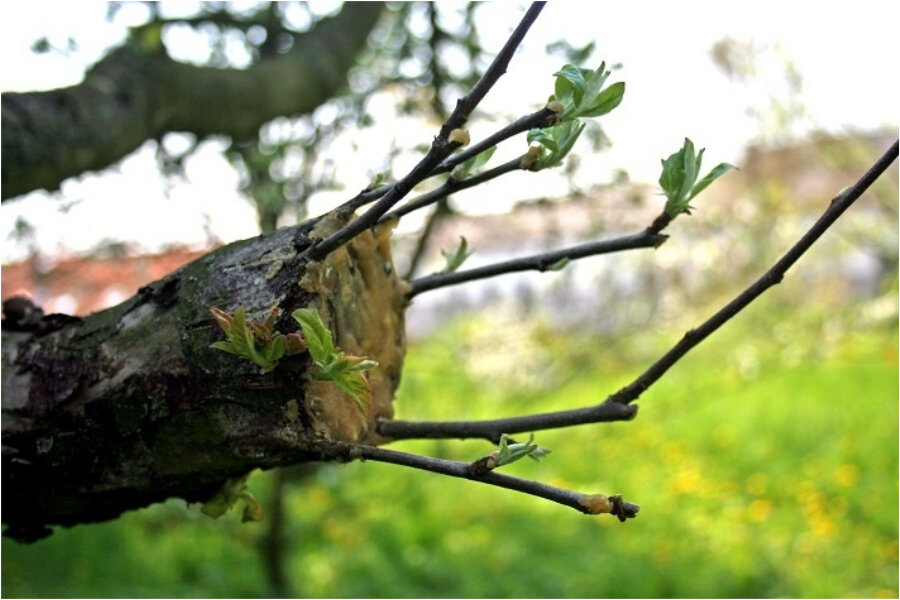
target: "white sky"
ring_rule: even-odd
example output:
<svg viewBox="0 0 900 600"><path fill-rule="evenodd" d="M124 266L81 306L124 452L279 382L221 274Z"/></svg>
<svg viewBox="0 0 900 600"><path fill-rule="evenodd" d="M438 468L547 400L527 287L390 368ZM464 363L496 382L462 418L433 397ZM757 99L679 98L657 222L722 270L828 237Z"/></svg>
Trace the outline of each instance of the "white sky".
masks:
<svg viewBox="0 0 900 600"><path fill-rule="evenodd" d="M721 161L739 162L745 145L759 135L760 123L746 115L750 105L764 109L771 98L785 94L783 64L792 60L803 77L803 101L809 116L795 133L815 126L835 133L887 126L895 128L900 120L900 81L896 76L898 6L897 0L859 0L853 3L758 0L753 2L631 0L617 3L555 0L547 5L509 69L482 106L492 114L524 115L538 107L552 91L552 75L563 59L546 55L546 45L562 38L577 46L596 40L595 62L624 63L612 78L627 81L624 104L601 121L614 146L594 159L585 156L577 181L585 186L606 180L613 168L625 168L635 180L656 181L659 159L678 149L685 135L706 149L709 166ZM255 212L236 192L237 179L212 145L187 165L191 184L174 188L166 198L149 148L139 151L102 176L90 175L63 185L61 196L38 192L2 205L0 219L4 263L24 256L28 247L11 243L8 236L17 216L23 216L37 227L36 245L43 254L82 252L104 238L134 241L149 251L174 243L203 244L210 233L226 242L256 233ZM77 84L86 67L123 36L121 26L105 23L106 2L0 2L0 91L27 91ZM710 46L725 36L765 48L754 85L732 82L710 61ZM484 192L513 201L562 194L567 189L564 175L558 171L535 176L522 173L493 182ZM499 49L522 13L522 3L492 2L480 10L482 38L487 48ZM350 197L379 166L381 141L374 135L356 141L367 150L353 161L355 168L340 175L348 191L339 197ZM28 48L42 35L61 45L69 35L77 38L79 50L67 57L55 52L35 56ZM409 128L395 127L406 144L428 142L435 132L419 124ZM498 124L475 120L470 123L474 141L496 128ZM524 152L525 140L516 140L508 151L501 147L495 161ZM475 211L485 203L473 195L462 202ZM121 19L138 18L138 14L124 11ZM71 206L65 215L57 209L62 205ZM487 210L503 209L503 201Z"/></svg>

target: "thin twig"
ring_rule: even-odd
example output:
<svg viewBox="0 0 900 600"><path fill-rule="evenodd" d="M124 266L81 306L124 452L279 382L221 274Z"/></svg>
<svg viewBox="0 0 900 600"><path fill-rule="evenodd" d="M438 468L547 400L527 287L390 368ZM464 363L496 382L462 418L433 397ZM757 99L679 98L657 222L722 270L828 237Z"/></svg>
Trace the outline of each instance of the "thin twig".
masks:
<svg viewBox="0 0 900 600"><path fill-rule="evenodd" d="M672 366L689 351L772 286L780 282L787 271L850 206L861 196L898 156L898 142L895 142L877 162L851 187L833 199L822 215L800 240L792 247L760 278L700 326L687 332L678 343L632 382L607 398L603 403L590 407L504 419L481 421L429 422L379 421L377 428L379 434L395 439L422 438L484 438L497 443L502 433L511 434L622 419L614 417L633 418L638 408L630 403L636 400Z"/></svg>
<svg viewBox="0 0 900 600"><path fill-rule="evenodd" d="M441 198L437 203L435 208L428 217L424 226L421 232L417 237L415 247L410 256L409 264L405 273L403 279L408 281L413 277L424 254L429 241L437 223L447 216L453 213L446 198Z"/></svg>
<svg viewBox="0 0 900 600"><path fill-rule="evenodd" d="M404 439L484 439L496 444L503 433L511 434L558 428L562 428L590 423L621 421L634 419L638 407L609 402L605 402L594 406L556 412L480 421L465 421L421 422L394 420L379 420L376 427L378 434L395 440Z"/></svg>
<svg viewBox="0 0 900 600"><path fill-rule="evenodd" d="M456 166L492 147L518 134L537 128L543 128L552 125L557 116L555 112L547 108L543 108L533 113L520 118L477 143L449 157L434 169L432 175L451 171Z"/></svg>
<svg viewBox="0 0 900 600"><path fill-rule="evenodd" d="M439 187L410 201L397 209L385 214L378 222L382 222L401 217L414 211L434 203L448 196L453 193L473 187L513 171L521 169L521 161L524 155L508 162L460 181L449 179Z"/></svg>
<svg viewBox="0 0 900 600"><path fill-rule="evenodd" d="M404 177L396 183L373 205L364 213L330 236L312 245L304 254L304 258L314 261L322 260L331 252L372 226L416 185L429 175L431 171L450 155L460 145L449 140L452 131L463 127L472 112L504 73L513 55L529 29L543 9L544 2L534 2L530 7L502 49L469 94L458 101L454 110L442 127L425 157Z"/></svg>
<svg viewBox="0 0 900 600"><path fill-rule="evenodd" d="M562 260L571 260L596 255L641 248L658 247L668 238L664 235L640 233L607 240L597 241L581 244L557 250L492 264L473 269L449 273L438 273L410 281L409 298L426 291L479 279L492 277L513 272L529 270L546 271Z"/></svg>
<svg viewBox="0 0 900 600"><path fill-rule="evenodd" d="M672 366L689 351L737 314L768 289L781 282L788 269L794 264L874 182L898 156L898 142L895 142L885 153L854 185L834 198L821 216L812 226L768 271L725 306L697 328L689 330L679 342L634 381L611 396L607 401L623 404L627 404L637 399L648 387L654 383Z"/></svg>
<svg viewBox="0 0 900 600"><path fill-rule="evenodd" d="M552 111L544 108L536 112L520 118L513 123L492 134L483 140L457 153L453 154L436 167L427 175L425 179L450 171L456 166L515 135L536 128L548 127L557 114ZM362 191L355 197L336 208L336 212L351 212L384 196L395 184L386 184L376 188L366 189ZM468 185L458 187L450 192L469 187L487 180L481 179L474 181L470 177ZM494 177L514 169L510 165L515 161L511 161L497 168L504 168L504 171L496 173ZM393 215L390 213L381 217L379 221L388 220ZM485 171L482 175L493 172L493 170ZM411 210L406 210L403 214L407 214ZM420 198L412 202L419 202Z"/></svg>
<svg viewBox="0 0 900 600"><path fill-rule="evenodd" d="M599 494L587 494L559 488L539 482L479 469L475 465L479 462L469 463L440 459L365 445L331 440L318 440L312 443L311 450L333 459L353 460L358 459L389 463L479 482L544 498L575 509L586 514L610 513L618 517L622 521L635 516L639 509L637 505L624 501L618 496L606 496Z"/></svg>

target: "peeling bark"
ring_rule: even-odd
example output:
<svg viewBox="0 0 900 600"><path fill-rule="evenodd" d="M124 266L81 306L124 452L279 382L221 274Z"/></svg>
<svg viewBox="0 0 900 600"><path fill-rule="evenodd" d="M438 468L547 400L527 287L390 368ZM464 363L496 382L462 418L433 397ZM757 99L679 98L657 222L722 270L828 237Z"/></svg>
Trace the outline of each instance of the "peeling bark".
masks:
<svg viewBox="0 0 900 600"><path fill-rule="evenodd" d="M400 376L404 349L403 316L407 287L394 273L388 240L390 228L366 232L321 263L306 263L299 258L311 238L329 235L346 220L331 216L224 247L139 290L135 296L116 307L82 318L49 315L23 325L6 317L2 339L2 435L3 519L8 537L30 542L50 533L49 524L71 525L115 518L123 512L175 496L191 501L207 501L227 479L257 468L269 468L320 458L307 450L311 441L323 438L374 444L382 441L375 432L375 419L393 417L391 401ZM311 361L306 353L283 359L273 371L265 374L247 360L208 347L223 336L208 311L210 305L231 312L244 305L252 318L261 318L275 305L283 310L275 329L286 333L300 329L289 314L300 307L316 307L341 349L378 360L379 365L368 377L374 395L368 416L330 383L308 380Z"/></svg>
<svg viewBox="0 0 900 600"><path fill-rule="evenodd" d="M383 7L381 2L348 2L337 16L322 20L309 32L296 36L294 46L285 53L266 56L246 70L198 67L173 61L161 50L153 52L131 41L110 53L88 72L83 83L72 87L44 92L2 93L2 197L3 201L41 187L53 191L68 177L109 166L139 147L146 139L154 139L169 131L191 132L200 136L220 134L243 140L255 136L260 126L278 116L308 113L335 95L346 83L346 75L361 50Z"/></svg>

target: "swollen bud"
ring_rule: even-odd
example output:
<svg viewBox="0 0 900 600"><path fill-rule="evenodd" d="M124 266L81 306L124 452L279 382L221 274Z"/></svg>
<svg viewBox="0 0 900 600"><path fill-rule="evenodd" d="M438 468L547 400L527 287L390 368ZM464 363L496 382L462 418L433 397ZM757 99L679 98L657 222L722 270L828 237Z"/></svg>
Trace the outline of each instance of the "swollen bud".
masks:
<svg viewBox="0 0 900 600"><path fill-rule="evenodd" d="M467 146L470 142L470 135L468 131L464 129L458 128L451 131L448 139L451 143L455 143L461 146Z"/></svg>
<svg viewBox="0 0 900 600"><path fill-rule="evenodd" d="M602 514L612 512L613 506L609 499L605 496L601 494L590 494L584 496L579 500L579 504L584 507L589 514Z"/></svg>

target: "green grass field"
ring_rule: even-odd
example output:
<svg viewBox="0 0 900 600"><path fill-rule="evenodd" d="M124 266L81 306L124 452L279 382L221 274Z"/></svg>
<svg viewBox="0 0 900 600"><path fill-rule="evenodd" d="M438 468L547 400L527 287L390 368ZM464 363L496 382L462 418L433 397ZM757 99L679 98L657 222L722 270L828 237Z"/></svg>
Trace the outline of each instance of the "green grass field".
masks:
<svg viewBox="0 0 900 600"><path fill-rule="evenodd" d="M549 502L480 484L370 462L326 466L288 492L289 575L296 595L327 597L898 597L898 377L896 324L862 327L853 315L830 319L810 313L781 318L765 303L728 326L675 367L641 399L635 421L537 433L536 441L554 452L541 462L519 461L504 472L584 491L619 493L642 506L638 518L623 524L608 516L589 517ZM38 596L267 596L257 543L264 524L238 525L239 510L215 522L176 500L107 523L61 531L30 547L2 541L2 592L5 597ZM397 404L399 418L483 418L595 404L629 380L681 334L676 330L606 342L537 325L498 327L486 318L458 323L410 351ZM492 450L484 441L396 443L395 448L470 461ZM265 501L272 474L260 473L249 479L253 493Z"/></svg>

